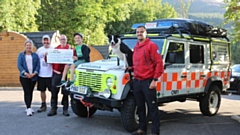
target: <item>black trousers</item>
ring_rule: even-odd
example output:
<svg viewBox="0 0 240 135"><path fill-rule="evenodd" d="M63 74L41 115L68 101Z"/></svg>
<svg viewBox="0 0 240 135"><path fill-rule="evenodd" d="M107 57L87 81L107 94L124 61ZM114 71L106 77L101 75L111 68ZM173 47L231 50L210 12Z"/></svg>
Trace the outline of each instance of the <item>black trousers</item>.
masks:
<svg viewBox="0 0 240 135"><path fill-rule="evenodd" d="M153 79L141 80L134 79L133 88L133 93L135 98L136 104L138 108L139 122L139 129L146 131L147 131L147 122L145 103L147 103L149 112L152 120L152 133L154 133L159 134L160 120L159 116L158 103L157 105L156 90L154 89L149 89L149 86L152 80Z"/></svg>
<svg viewBox="0 0 240 135"><path fill-rule="evenodd" d="M20 77L20 82L24 91L24 101L27 108L31 108L31 106L33 94L34 87L36 83L36 81L32 81L31 79Z"/></svg>
<svg viewBox="0 0 240 135"><path fill-rule="evenodd" d="M51 98L51 105L52 109L57 109L58 107L57 108L58 100L58 95L60 88L56 87L61 81L62 75L60 74L53 73L52 79L52 83ZM68 109L69 105L69 101L68 96L67 94L63 94L62 100L61 103L63 105L63 109L66 110Z"/></svg>

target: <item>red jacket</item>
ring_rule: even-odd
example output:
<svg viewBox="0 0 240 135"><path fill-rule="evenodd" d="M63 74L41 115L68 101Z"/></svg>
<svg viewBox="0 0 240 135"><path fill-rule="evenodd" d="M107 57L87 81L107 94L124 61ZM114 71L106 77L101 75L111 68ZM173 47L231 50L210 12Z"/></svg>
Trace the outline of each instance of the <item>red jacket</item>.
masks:
<svg viewBox="0 0 240 135"><path fill-rule="evenodd" d="M164 70L162 58L157 45L151 41L150 40L148 37L143 43L139 43L138 41L135 47L134 46L133 61L134 77L139 80L143 80L147 79L158 78L163 74Z"/></svg>
<svg viewBox="0 0 240 135"><path fill-rule="evenodd" d="M53 71L54 70L55 70L62 73L64 69L65 65L66 64L52 64ZM68 44L67 45L63 47L60 45L59 44L56 48L55 46L55 49L67 49L71 48ZM73 49L74 53L74 56L76 56L76 51L77 50Z"/></svg>

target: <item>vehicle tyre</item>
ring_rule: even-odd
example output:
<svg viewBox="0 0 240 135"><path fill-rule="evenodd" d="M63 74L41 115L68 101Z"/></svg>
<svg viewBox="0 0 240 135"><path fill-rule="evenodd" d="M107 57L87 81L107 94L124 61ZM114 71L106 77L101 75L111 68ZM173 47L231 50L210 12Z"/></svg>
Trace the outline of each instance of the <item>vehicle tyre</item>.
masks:
<svg viewBox="0 0 240 135"><path fill-rule="evenodd" d="M71 100L71 107L73 112L80 117L88 117L88 112L87 107L84 106L80 101L73 98ZM89 117L90 117L95 113L97 109L93 107L91 108L89 108Z"/></svg>
<svg viewBox="0 0 240 135"><path fill-rule="evenodd" d="M237 94L239 94L240 96L240 85L237 90Z"/></svg>
<svg viewBox="0 0 240 135"><path fill-rule="evenodd" d="M209 90L204 96L200 98L199 107L200 107L200 111L201 111L203 115L207 116L211 116L215 115L218 111L221 103L221 96L219 87L218 87L214 85L212 85Z"/></svg>
<svg viewBox="0 0 240 135"><path fill-rule="evenodd" d="M135 114L136 110L137 109L134 97L131 95L129 96L124 100L123 105L121 109L121 119L123 126L128 132L132 132L138 129L138 124L136 118L136 116L134 116L138 114Z"/></svg>
<svg viewBox="0 0 240 135"><path fill-rule="evenodd" d="M137 108L134 97L133 95L130 95L124 100L123 105L120 112L121 112L121 119L123 126L128 132L132 132L137 130L138 129L139 119L137 112ZM146 103L146 113L148 119L148 108Z"/></svg>

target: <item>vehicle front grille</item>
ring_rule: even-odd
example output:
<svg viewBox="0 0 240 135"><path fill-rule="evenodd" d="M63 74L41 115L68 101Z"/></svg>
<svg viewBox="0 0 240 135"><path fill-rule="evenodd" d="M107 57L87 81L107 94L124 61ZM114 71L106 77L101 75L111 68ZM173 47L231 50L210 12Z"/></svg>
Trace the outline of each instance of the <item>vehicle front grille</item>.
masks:
<svg viewBox="0 0 240 135"><path fill-rule="evenodd" d="M98 74L89 72L79 72L79 85L86 86L90 87L93 91L101 91L101 86L102 74Z"/></svg>

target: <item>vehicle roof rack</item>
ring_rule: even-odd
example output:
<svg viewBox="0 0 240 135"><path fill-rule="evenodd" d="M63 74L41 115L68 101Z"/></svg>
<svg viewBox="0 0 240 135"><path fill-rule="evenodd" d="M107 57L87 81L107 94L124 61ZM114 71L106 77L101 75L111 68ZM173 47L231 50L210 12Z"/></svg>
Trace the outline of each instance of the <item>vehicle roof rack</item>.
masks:
<svg viewBox="0 0 240 135"><path fill-rule="evenodd" d="M182 38L183 36L183 34L188 34L192 39L194 35L195 36L198 36L212 38L212 37L219 38L226 38L228 41L227 34L227 30L220 28L215 27L209 24L202 21L194 20L190 19L172 18L170 19L162 19L151 21L153 22L141 23L133 24L132 27L132 33L134 33L136 32L136 28L140 26L144 26L147 30L148 33L158 33L160 37L161 36L172 34L179 34Z"/></svg>

